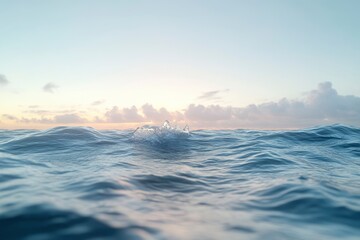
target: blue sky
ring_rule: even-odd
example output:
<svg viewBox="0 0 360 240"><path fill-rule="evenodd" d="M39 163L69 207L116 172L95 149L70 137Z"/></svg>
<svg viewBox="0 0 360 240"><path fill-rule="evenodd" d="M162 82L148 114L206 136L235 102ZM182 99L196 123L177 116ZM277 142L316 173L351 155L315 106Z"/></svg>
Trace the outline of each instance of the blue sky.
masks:
<svg viewBox="0 0 360 240"><path fill-rule="evenodd" d="M123 110L134 106L144 122L153 121L146 118L142 108L146 104L153 105L157 112L163 107L176 121L188 121L186 113L190 106L245 108L251 104L258 105L279 101L283 98L305 102L311 90L316 90L319 83L331 82L341 96L360 96L360 1L129 1L0 1L0 73L5 80L0 85L0 127L38 127L48 124L71 123L89 125L97 123L104 125L109 121L105 115L116 107L119 113L124 115ZM215 121L208 126L242 127L241 125ZM356 124L360 121L352 116L352 120L336 119L332 121ZM56 122L56 117L67 115L69 122ZM140 117L119 122L138 124ZM300 126L322 123L319 119ZM196 122L200 127L209 123ZM201 97L212 92L212 97Z"/></svg>

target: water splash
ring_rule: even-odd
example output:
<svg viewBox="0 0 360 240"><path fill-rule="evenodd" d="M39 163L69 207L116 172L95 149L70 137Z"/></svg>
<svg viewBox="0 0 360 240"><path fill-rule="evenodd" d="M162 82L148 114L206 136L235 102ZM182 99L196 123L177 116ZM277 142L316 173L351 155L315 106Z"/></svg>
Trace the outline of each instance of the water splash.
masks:
<svg viewBox="0 0 360 240"><path fill-rule="evenodd" d="M166 120L161 127L147 125L140 127L137 128L133 133L132 139L136 141L142 142L159 143L168 143L175 140L184 139L188 138L190 135L189 127L187 125L183 128L181 128L177 126L172 126L169 121Z"/></svg>

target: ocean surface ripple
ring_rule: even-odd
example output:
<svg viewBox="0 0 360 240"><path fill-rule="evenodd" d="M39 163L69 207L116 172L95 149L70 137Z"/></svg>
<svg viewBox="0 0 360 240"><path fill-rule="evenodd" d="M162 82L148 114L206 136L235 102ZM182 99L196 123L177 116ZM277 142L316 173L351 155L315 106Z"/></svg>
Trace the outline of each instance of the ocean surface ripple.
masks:
<svg viewBox="0 0 360 240"><path fill-rule="evenodd" d="M292 131L210 130L191 131L172 127L166 123L163 127L145 126L134 131L105 130L100 131L87 127L58 127L47 130L0 130L0 239L184 239L359 239L360 233L360 129L343 125L332 125Z"/></svg>

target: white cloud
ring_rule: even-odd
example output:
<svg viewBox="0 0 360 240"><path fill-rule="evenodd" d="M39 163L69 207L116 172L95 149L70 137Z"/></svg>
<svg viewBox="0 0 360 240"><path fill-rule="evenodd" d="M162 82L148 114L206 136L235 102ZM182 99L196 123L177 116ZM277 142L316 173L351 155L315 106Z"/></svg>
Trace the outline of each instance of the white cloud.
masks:
<svg viewBox="0 0 360 240"><path fill-rule="evenodd" d="M232 107L222 107L218 105L211 105L206 107L202 105L198 105L192 104L190 105L189 105L184 114L186 119L197 122L202 121L206 122L210 121L229 120L232 116Z"/></svg>
<svg viewBox="0 0 360 240"><path fill-rule="evenodd" d="M284 98L276 102L269 102L257 105L253 104L246 107L224 107L216 105L205 106L201 105L189 105L184 114L187 120L197 123L197 127L223 127L240 128L244 127L257 128L295 128L323 124L340 123L351 124L360 126L360 97L339 95L330 82L319 83L318 89L308 92L303 100L291 100Z"/></svg>
<svg viewBox="0 0 360 240"><path fill-rule="evenodd" d="M1 116L5 119L12 120L13 121L17 120L17 117L14 116L9 114L4 114Z"/></svg>
<svg viewBox="0 0 360 240"><path fill-rule="evenodd" d="M84 118L79 116L78 114L73 113L71 114L64 114L56 115L52 117L42 117L44 116L30 118L26 117L19 118L15 116L7 114L3 114L2 117L5 119L21 123L30 123L51 124L79 124L89 122Z"/></svg>
<svg viewBox="0 0 360 240"><path fill-rule="evenodd" d="M103 104L105 101L106 100L97 100L93 102L92 101L91 105L95 106Z"/></svg>
<svg viewBox="0 0 360 240"><path fill-rule="evenodd" d="M126 108L120 109L119 107L115 106L113 108L105 113L105 116L106 122L120 123L125 123L142 122L144 121L143 117L140 115L139 114L137 109L134 105L130 108Z"/></svg>
<svg viewBox="0 0 360 240"><path fill-rule="evenodd" d="M82 112L78 111L73 111L53 112L40 109L35 109L29 110L25 113L34 114L35 118L20 118L10 115L2 115L3 119L10 121L61 124L75 123L79 124L104 123L149 123L158 124L166 120L187 124L194 128L265 128L269 129L284 128L297 128L308 127L321 124L325 124L340 123L360 126L360 97L350 95L350 96L339 95L330 82L319 83L317 89L311 91L304 95L302 99L293 100L285 98L275 101L259 104L253 104L243 107L213 105L191 104L184 110L172 112L164 108L155 108L150 104L146 104L139 108L135 106L128 108L122 108L115 106L105 112L103 116L95 117L95 121L89 121L81 116Z"/></svg>
<svg viewBox="0 0 360 240"><path fill-rule="evenodd" d="M341 119L346 118L359 119L360 115L360 97L352 96L347 96L339 95L336 90L332 88L332 84L329 82L323 82L325 83L320 83L317 90L314 90L309 93L305 102L309 106L311 107L310 112L313 116L317 116L325 118L334 119Z"/></svg>
<svg viewBox="0 0 360 240"><path fill-rule="evenodd" d="M142 111L147 122L156 122L154 123L162 122L166 120L172 120L173 118L169 112L164 108L160 108L159 110L155 109L152 105L148 104L146 104L142 106Z"/></svg>
<svg viewBox="0 0 360 240"><path fill-rule="evenodd" d="M224 93L230 91L227 89L223 90L218 90L205 92L196 99L207 101L218 100L220 100L222 98L221 95L221 93Z"/></svg>
<svg viewBox="0 0 360 240"><path fill-rule="evenodd" d="M4 86L8 84L9 84L9 82L6 77L5 75L1 74L0 75L0 86Z"/></svg>
<svg viewBox="0 0 360 240"><path fill-rule="evenodd" d="M166 120L173 121L180 121L184 120L184 114L178 111L174 112L170 112L164 108L155 109L151 104L145 104L139 109L134 106L130 108L120 108L116 106L109 110L105 113L103 118L99 117L95 117L95 122L102 123L146 123L150 123L157 124L162 123Z"/></svg>
<svg viewBox="0 0 360 240"><path fill-rule="evenodd" d="M29 105L28 108L32 109L39 108L39 106L37 105Z"/></svg>
<svg viewBox="0 0 360 240"><path fill-rule="evenodd" d="M54 123L66 124L79 123L83 123L87 122L87 120L83 118L76 114L64 114L62 115L58 115L54 117L53 122Z"/></svg>
<svg viewBox="0 0 360 240"><path fill-rule="evenodd" d="M43 91L50 93L54 93L54 92L58 87L57 85L51 82L47 83L47 84L43 86Z"/></svg>

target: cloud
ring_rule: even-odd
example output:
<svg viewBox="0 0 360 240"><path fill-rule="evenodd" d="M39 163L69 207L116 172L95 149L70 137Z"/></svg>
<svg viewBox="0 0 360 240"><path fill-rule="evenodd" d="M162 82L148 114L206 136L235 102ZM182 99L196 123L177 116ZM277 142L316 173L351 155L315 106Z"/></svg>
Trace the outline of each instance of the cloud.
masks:
<svg viewBox="0 0 360 240"><path fill-rule="evenodd" d="M91 105L94 106L100 105L104 103L106 101L104 100L99 100L92 102Z"/></svg>
<svg viewBox="0 0 360 240"><path fill-rule="evenodd" d="M29 105L28 108L32 109L39 108L39 106L37 105Z"/></svg>
<svg viewBox="0 0 360 240"><path fill-rule="evenodd" d="M53 111L41 109L33 109L29 110L23 111L25 113L29 113L39 115L52 115L53 113Z"/></svg>
<svg viewBox="0 0 360 240"><path fill-rule="evenodd" d="M56 123L64 124L77 123L84 123L88 121L84 118L83 118L76 114L64 114L62 115L58 115L54 117L53 122Z"/></svg>
<svg viewBox="0 0 360 240"><path fill-rule="evenodd" d="M5 75L1 74L0 75L0 86L7 86L5 85L9 84L9 82L6 77Z"/></svg>
<svg viewBox="0 0 360 240"><path fill-rule="evenodd" d="M31 123L47 124L54 124L54 120L50 118L40 117L42 118L23 118L25 117L18 119L15 121L21 123L33 124Z"/></svg>
<svg viewBox="0 0 360 240"><path fill-rule="evenodd" d="M115 106L113 108L105 113L105 119L106 122L119 123L126 123L143 122L144 120L142 116L140 114L139 116L138 109L134 106L133 106L130 108L126 108L120 109L119 107Z"/></svg>
<svg viewBox="0 0 360 240"><path fill-rule="evenodd" d="M135 106L122 108L115 106L105 112L102 116L94 117L94 121L89 121L80 115L87 114L80 111L57 111L55 112L43 110L38 108L27 110L24 114L32 114L36 117L30 118L17 118L16 116L4 114L2 116L3 120L32 123L33 122L37 123L66 124L74 123L78 124L107 123L134 123L138 124L147 123L158 124L166 120L174 121L183 124L187 123L193 128L242 128L265 129L301 128L317 125L339 123L360 126L360 97L351 95L341 95L335 90L330 82L324 82L319 84L317 88L308 92L300 99L293 99L283 98L277 101L272 101L260 104L253 104L243 107L226 106L216 105L190 104L184 109L180 111L170 111L165 108L156 108L149 104L144 104L140 109Z"/></svg>
<svg viewBox="0 0 360 240"><path fill-rule="evenodd" d="M184 113L186 119L194 123L199 127L218 127L241 128L295 128L311 126L321 124L342 123L360 126L360 97L339 95L330 82L325 82L319 84L317 89L311 91L306 94L304 99L300 100L291 100L284 98L276 102L269 102L257 105L253 104L243 108L239 107L212 105L207 106L190 104Z"/></svg>
<svg viewBox="0 0 360 240"><path fill-rule="evenodd" d="M206 107L202 105L198 105L192 104L190 105L189 105L184 114L186 119L187 119L191 121L203 121L205 122L210 121L229 120L232 116L232 108L230 107L222 107L218 105L211 105Z"/></svg>
<svg viewBox="0 0 360 240"><path fill-rule="evenodd" d="M314 116L317 116L332 119L341 119L345 117L359 120L360 114L360 97L352 96L343 96L338 94L336 90L332 88L332 84L329 82L319 83L318 89L310 92L307 97L305 104L311 107L310 112L308 112Z"/></svg>
<svg viewBox="0 0 360 240"><path fill-rule="evenodd" d="M142 111L147 122L162 122L166 120L172 120L173 118L173 116L164 108L160 108L159 110L155 109L152 105L148 104L146 104L142 106Z"/></svg>
<svg viewBox="0 0 360 240"><path fill-rule="evenodd" d="M43 91L50 93L54 93L54 89L55 91L58 87L57 85L51 82L47 83L47 84L43 86Z"/></svg>
<svg viewBox="0 0 360 240"><path fill-rule="evenodd" d="M9 114L4 114L1 116L5 119L12 120L13 121L17 120L17 117L14 116Z"/></svg>
<svg viewBox="0 0 360 240"><path fill-rule="evenodd" d="M218 90L205 92L196 99L203 100L207 100L205 101L214 100L218 100L222 98L220 95L222 93L230 91L227 89L223 90Z"/></svg>
<svg viewBox="0 0 360 240"><path fill-rule="evenodd" d="M66 114L56 115L52 117L45 117L41 116L40 118L38 117L29 118L25 117L19 118L15 116L7 114L3 114L2 116L3 118L8 120L13 121L20 123L30 123L51 124L79 124L88 122L88 120L82 117L81 118L78 114L72 113L74 114Z"/></svg>
<svg viewBox="0 0 360 240"><path fill-rule="evenodd" d="M173 121L180 121L184 120L184 116L180 111L170 112L164 108L157 109L150 104L145 104L139 109L134 106L130 108L120 108L116 106L109 110L105 113L103 118L99 117L95 117L95 122L104 123L150 123L157 124L162 123L166 120Z"/></svg>

